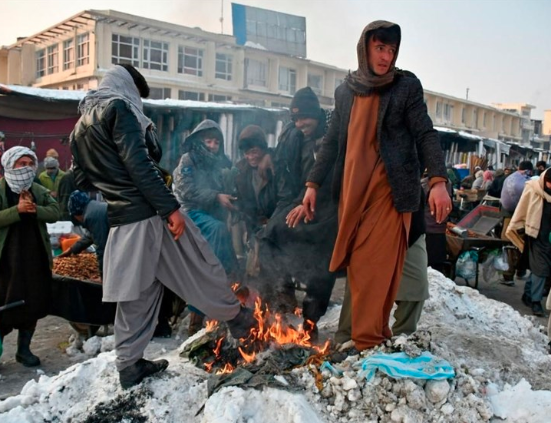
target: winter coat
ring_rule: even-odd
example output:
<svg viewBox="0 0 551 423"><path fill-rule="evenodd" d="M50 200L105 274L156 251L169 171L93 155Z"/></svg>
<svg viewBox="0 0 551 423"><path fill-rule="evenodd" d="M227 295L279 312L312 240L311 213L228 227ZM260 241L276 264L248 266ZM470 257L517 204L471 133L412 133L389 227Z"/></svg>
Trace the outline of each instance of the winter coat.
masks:
<svg viewBox="0 0 551 423"><path fill-rule="evenodd" d="M242 159L235 165L238 172L235 178L237 200L236 205L244 218L250 234L257 232L268 220L273 213L276 207L276 199L277 199L275 178L270 169L266 169L266 179L262 180L257 195L253 186L253 175L256 170L249 165L246 159ZM273 155L272 151L266 154Z"/></svg>
<svg viewBox="0 0 551 423"><path fill-rule="evenodd" d="M90 235L82 238L70 248L71 254L78 254L93 244L96 244L96 253L98 260L98 265L101 273L103 269L103 262L104 252L109 232L109 226L107 214L107 204L95 200L91 200L86 207L83 217L82 226L89 231Z"/></svg>
<svg viewBox="0 0 551 423"><path fill-rule="evenodd" d="M219 220L225 220L227 216L227 210L219 203L217 196L222 193L231 194L227 181L231 166L231 162L224 153L222 132L218 124L210 120L205 120L199 124L195 130L185 140L183 146L183 154L178 165L173 173L173 190L178 201L186 211L193 210L200 210ZM193 153L193 144L202 142L201 132L211 129L217 130L220 134L220 147L213 162Z"/></svg>
<svg viewBox="0 0 551 423"><path fill-rule="evenodd" d="M437 131L433 127L424 102L422 85L416 77L398 73L391 87L381 92L377 122L377 137L380 147L380 154L386 168L391 170L388 174L395 208L402 213L416 211L419 207L421 170L420 159L427 168L429 178L440 177L447 179L447 173ZM335 165L332 191L334 200L338 201L343 178L349 121L355 94L345 81L335 91L335 108L328 132L324 138L316 160L316 164L308 177L308 181L320 185L334 163Z"/></svg>
<svg viewBox="0 0 551 423"><path fill-rule="evenodd" d="M100 190L108 205L108 215L110 226L118 226L145 220L156 215L166 218L180 207L176 199L166 184L162 170L149 153L147 137L156 138L155 128L151 126L144 132L141 123L133 112L128 102L120 98L113 98L101 106L95 105L79 119L70 137L70 142L73 159L73 169L77 186L84 191Z"/></svg>
<svg viewBox="0 0 551 423"><path fill-rule="evenodd" d="M49 194L49 190L34 182L30 190L36 199L37 211L36 216L40 234L50 263L50 269L52 266L52 251L49 234L48 233L46 223L54 223L60 218L59 206L53 197ZM17 206L8 207L8 202L6 194L6 181L2 178L0 181L0 259L11 224L21 221Z"/></svg>
<svg viewBox="0 0 551 423"><path fill-rule="evenodd" d="M332 201L330 184L322 185L318 192L314 220L306 224L302 222L295 228L289 228L285 222L287 214L295 207L301 203L306 189L305 184L316 160L315 153L323 135L325 126L325 121L320 124L316 133L306 140L301 131L295 128L294 123L290 122L285 128L280 137L276 152L275 162L277 186L277 207L265 228L258 236L269 241L292 256L294 248L300 248L303 253L309 252L313 260L317 257L330 257L333 249L337 231L337 205ZM327 178L332 178L332 169L330 169Z"/></svg>
<svg viewBox="0 0 551 423"><path fill-rule="evenodd" d="M44 171L39 174L38 178L41 184L46 188L52 192L58 193L59 189L60 183L66 173L59 169L54 181L47 173L47 171Z"/></svg>
<svg viewBox="0 0 551 423"><path fill-rule="evenodd" d="M502 176L496 176L494 180L491 183L488 189L488 195L498 198L500 198L504 182L507 176L504 174L500 175Z"/></svg>
<svg viewBox="0 0 551 423"><path fill-rule="evenodd" d="M510 213L514 212L518 204L526 184L530 179L526 174L516 171L505 179L501 193L500 201L503 209Z"/></svg>
<svg viewBox="0 0 551 423"><path fill-rule="evenodd" d="M542 228L542 219L544 207L544 203L551 203L551 195L544 190L545 184L544 176L537 180L531 180L526 183L523 191L510 222L507 228L506 235L513 243L518 248L523 252L524 246L524 238L521 232L523 228L525 234L532 238L538 238ZM544 222L545 228L549 229L549 222ZM548 232L544 239L549 243L549 236ZM508 179L513 176L512 174Z"/></svg>

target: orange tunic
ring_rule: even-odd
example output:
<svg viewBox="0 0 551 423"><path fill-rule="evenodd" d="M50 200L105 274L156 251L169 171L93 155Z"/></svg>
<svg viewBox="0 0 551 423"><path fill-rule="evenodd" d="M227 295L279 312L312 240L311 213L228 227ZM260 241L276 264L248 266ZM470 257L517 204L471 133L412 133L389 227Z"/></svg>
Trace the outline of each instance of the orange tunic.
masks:
<svg viewBox="0 0 551 423"><path fill-rule="evenodd" d="M392 335L388 324L390 315L401 277L406 252L411 213L400 213L395 209L385 167L379 152L376 130L379 102L378 94L365 97L355 96L349 124L343 183L339 207L339 229L330 267L331 272L346 267L352 300L352 335L356 348L362 350L376 346Z"/></svg>

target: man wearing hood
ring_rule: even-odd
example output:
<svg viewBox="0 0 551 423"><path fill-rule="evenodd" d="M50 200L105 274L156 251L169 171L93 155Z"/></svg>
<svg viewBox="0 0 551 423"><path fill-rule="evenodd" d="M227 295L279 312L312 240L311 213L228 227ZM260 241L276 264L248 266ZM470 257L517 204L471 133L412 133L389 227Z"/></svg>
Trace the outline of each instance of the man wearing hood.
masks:
<svg viewBox="0 0 551 423"><path fill-rule="evenodd" d="M223 265L228 275L237 272L238 265L227 224L228 212L235 209L232 202L237 199L229 193L225 177L229 173L232 163L224 153L223 134L217 122L208 119L201 122L185 140L183 146L183 154L177 167L173 172L174 182L174 194L188 215L192 219L211 246L214 252Z"/></svg>
<svg viewBox="0 0 551 423"><path fill-rule="evenodd" d="M531 273L529 278L526 282L522 299L523 303L532 309L533 314L537 316L544 316L544 311L541 304L546 278L551 275L551 171L545 170L538 180L529 180L525 185L520 198L510 222L506 230L506 235L521 252L528 248L528 257ZM551 300L547 299L546 309L551 309Z"/></svg>
<svg viewBox="0 0 551 423"><path fill-rule="evenodd" d="M142 97L148 97L149 88L143 76L132 65L117 65L105 74L98 89L89 92L78 107L82 115L70 137L75 179L78 187L83 191L100 190L106 202L110 229L104 256L103 302L117 302L115 330L116 365L122 387L129 388L139 383L146 377L165 369L169 365L166 360L150 361L143 359L143 353L154 332L160 307L164 285L186 301L193 303L213 319L227 322L234 337L245 337L254 321L251 310L241 308L239 302L227 284L224 270L191 220L180 210L180 206L167 184L156 158L160 158L159 144L150 142L156 138L155 128L143 112Z"/></svg>
<svg viewBox="0 0 551 423"><path fill-rule="evenodd" d="M315 342L317 336L317 322L326 312L336 277L335 273L329 271L329 264L337 230L337 208L331 199L330 186L321 189L316 217L305 221L306 213L302 204L307 177L315 163L317 150L326 130L326 114L321 108L318 98L309 86L297 91L292 100L290 109L292 121L285 127L280 136L275 155L275 163L277 187L277 206L264 229L259 232L261 277L265 287L273 288L273 306L283 311L293 311L297 304L294 287L293 278L306 285L306 294L303 301L304 328Z"/></svg>
<svg viewBox="0 0 551 423"><path fill-rule="evenodd" d="M3 338L14 329L18 329L18 336L16 360L25 366L31 367L40 365L40 359L30 351L30 345L38 319L46 316L49 310L51 295L51 277L52 255L46 224L56 222L59 217L59 207L46 188L34 182L36 174L37 158L34 152L27 147L17 146L8 150L2 155L1 162L5 172L4 178L0 179L0 306L24 300L25 305L0 313L0 338Z"/></svg>
<svg viewBox="0 0 551 423"><path fill-rule="evenodd" d="M419 209L421 169L426 167L429 180L428 206L438 222L443 221L450 211L451 201L446 189L446 170L437 132L433 127L425 106L421 82L412 74L395 68L401 37L400 26L384 21L374 21L365 28L358 43L358 70L350 74L335 91L335 108L328 132L323 141L314 166L308 177L304 202L308 219L313 218L316 208L316 194L330 169L334 164L333 197L339 204L339 227L330 267L331 271L347 269L352 301L352 338L357 349L362 350L376 346L392 335L389 325L389 319L400 281L408 241L407 236L411 221L411 214Z"/></svg>
<svg viewBox="0 0 551 423"><path fill-rule="evenodd" d="M183 154L177 167L173 173L174 184L173 188L176 198L191 219L197 226L217 257L221 262L230 280L237 281L238 264L227 222L229 211L234 209L233 202L237 199L229 193L225 181L231 167L231 162L224 153L223 135L218 123L208 119L201 122L185 140L183 146ZM188 334L192 335L202 328L203 321L203 312L190 305L191 313Z"/></svg>

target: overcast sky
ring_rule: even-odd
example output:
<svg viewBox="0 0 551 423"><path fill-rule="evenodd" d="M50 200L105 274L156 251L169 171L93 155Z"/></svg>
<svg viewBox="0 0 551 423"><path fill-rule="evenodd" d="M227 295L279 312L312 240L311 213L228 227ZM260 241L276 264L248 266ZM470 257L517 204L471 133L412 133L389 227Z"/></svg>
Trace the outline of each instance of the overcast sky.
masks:
<svg viewBox="0 0 551 423"><path fill-rule="evenodd" d="M468 87L470 100L486 104L497 102L525 102L537 107L532 113L532 118L542 118L544 109L551 109L551 0L387 0L383 1L361 0L235 0L239 3L306 17L308 58L347 69L357 69L356 43L365 25L374 20L383 19L398 23L402 29L402 42L397 66L414 72L421 80L426 89L464 98ZM230 0L53 0L1 0L0 46L15 43L17 36L30 36L85 9L109 9L184 25L219 33L222 4L224 12L224 33L232 34Z"/></svg>

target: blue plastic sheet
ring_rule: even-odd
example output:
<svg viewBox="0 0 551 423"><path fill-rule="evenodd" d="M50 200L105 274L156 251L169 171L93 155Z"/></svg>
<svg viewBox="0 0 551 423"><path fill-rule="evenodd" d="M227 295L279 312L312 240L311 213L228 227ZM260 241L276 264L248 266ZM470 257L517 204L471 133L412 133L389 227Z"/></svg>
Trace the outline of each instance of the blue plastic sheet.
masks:
<svg viewBox="0 0 551 423"><path fill-rule="evenodd" d="M410 357L403 353L395 353L389 354L381 353L377 353L365 359L362 365L362 369L368 382L372 379L376 371L379 370L394 378L437 379L444 379L453 378L455 374L453 367L445 360L438 358L427 352L423 352L419 357Z"/></svg>

